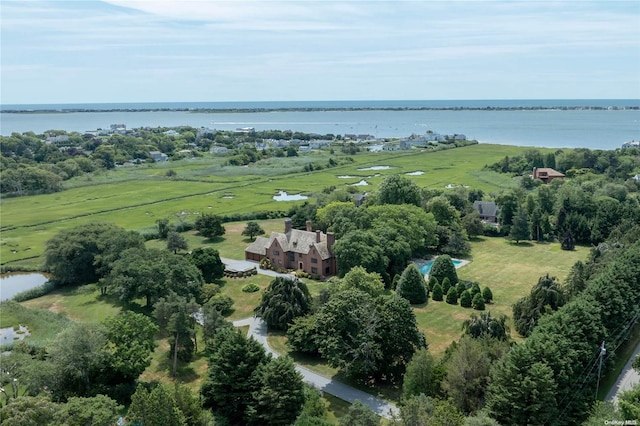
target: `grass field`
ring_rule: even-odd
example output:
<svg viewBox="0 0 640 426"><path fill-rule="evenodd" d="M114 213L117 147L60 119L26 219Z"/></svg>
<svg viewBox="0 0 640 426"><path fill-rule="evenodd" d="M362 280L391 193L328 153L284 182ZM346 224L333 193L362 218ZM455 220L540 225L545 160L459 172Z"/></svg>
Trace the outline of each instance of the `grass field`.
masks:
<svg viewBox="0 0 640 426"><path fill-rule="evenodd" d="M309 172L301 171L301 166L309 162L328 161L328 152L316 153L292 159L268 159L246 167L224 167L219 158L209 157L102 172L90 177L80 177L65 183L67 189L59 193L2 199L2 214L0 218L0 265L27 260L28 265L38 265L46 241L61 230L91 221L109 221L127 229L138 230L153 227L156 219L168 217L175 221L177 217L191 221L194 213L207 212L222 214L272 210L286 210L296 202L277 202L271 198L279 190L312 195L326 187L350 185L364 178L370 184L360 189L373 191L386 175L422 171L422 175L409 177L422 187L442 188L450 184L463 185L481 189L488 193L515 185L510 178L493 172L481 170L484 165L493 163L507 155L512 156L526 151L526 147L482 144L438 152L404 151L395 152L361 153L351 157L354 162L331 168ZM377 165L387 165L390 169L377 171L358 170ZM169 168L178 172L177 178L169 178L164 175ZM339 175L352 175L355 179L338 179ZM337 161L344 161L344 154L335 154Z"/></svg>

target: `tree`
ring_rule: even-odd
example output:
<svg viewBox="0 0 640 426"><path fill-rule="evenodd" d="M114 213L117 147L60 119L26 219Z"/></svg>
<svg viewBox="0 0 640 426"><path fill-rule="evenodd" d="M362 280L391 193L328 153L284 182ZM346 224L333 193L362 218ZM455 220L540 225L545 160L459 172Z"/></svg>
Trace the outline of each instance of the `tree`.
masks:
<svg viewBox="0 0 640 426"><path fill-rule="evenodd" d="M374 233L367 231L350 231L334 244L334 250L339 274L343 276L354 267L360 266L369 272L379 272L386 281L386 265L390 262L384 254L383 244Z"/></svg>
<svg viewBox="0 0 640 426"><path fill-rule="evenodd" d="M526 240L530 239L530 228L526 210L525 208L518 208L518 209L513 220L513 224L510 229L509 236L510 239L516 241L516 244L518 244L520 240Z"/></svg>
<svg viewBox="0 0 640 426"><path fill-rule="evenodd" d="M296 318L287 330L287 344L295 351L306 353L313 355L318 355L318 344L316 341L316 336L318 332L316 329L316 317L312 315L305 316Z"/></svg>
<svg viewBox="0 0 640 426"><path fill-rule="evenodd" d="M433 275L429 275L428 284L428 290L432 292L435 286L435 285L439 283L438 279L434 276Z"/></svg>
<svg viewBox="0 0 640 426"><path fill-rule="evenodd" d="M443 294L447 294L449 290L451 287L451 283L448 277L444 277L441 283L442 291L443 289Z"/></svg>
<svg viewBox="0 0 640 426"><path fill-rule="evenodd" d="M485 305L484 300L481 294L477 293L473 296L472 301L472 308L478 310L483 310L485 309Z"/></svg>
<svg viewBox="0 0 640 426"><path fill-rule="evenodd" d="M457 293L456 289L452 286L447 293L446 300L447 304L457 305L458 294Z"/></svg>
<svg viewBox="0 0 640 426"><path fill-rule="evenodd" d="M35 397L27 396L11 399L5 406L0 408L0 419L4 426L39 426L52 424L58 407L57 404L53 403L49 397L44 395L40 395Z"/></svg>
<svg viewBox="0 0 640 426"><path fill-rule="evenodd" d="M123 407L119 405L115 400L103 395L99 395L89 398L70 397L65 404L62 404L56 415L56 424L62 424L70 426L83 426L87 425L98 426L111 426L116 422Z"/></svg>
<svg viewBox="0 0 640 426"><path fill-rule="evenodd" d="M160 298L158 302L154 305L156 319L160 328L171 333L170 345L172 349L173 371L174 378L177 372L177 359L187 362L191 360L195 351L195 346L194 339L196 335L195 330L195 320L194 315L199 312L200 306L196 304L193 300L188 300L171 292L167 298Z"/></svg>
<svg viewBox="0 0 640 426"><path fill-rule="evenodd" d="M403 383L403 398L407 399L411 396L416 396L422 394L429 396L436 396L439 390L439 384L435 370L436 368L435 362L431 354L425 349L421 349L415 352L411 360L407 365Z"/></svg>
<svg viewBox="0 0 640 426"><path fill-rule="evenodd" d="M339 426L378 426L380 423L380 417L376 414L359 400L356 400L349 408L346 414L340 418Z"/></svg>
<svg viewBox="0 0 640 426"><path fill-rule="evenodd" d="M368 273L362 266L356 266L346 273L340 284L340 289L343 290L351 288L363 291L369 294L373 297L376 297L380 295L384 292L384 284L380 275L380 274L374 272Z"/></svg>
<svg viewBox="0 0 640 426"><path fill-rule="evenodd" d="M241 235L246 236L247 236L253 241L257 235L261 235L265 234L265 232L262 228L257 222L251 221L247 223L247 224Z"/></svg>
<svg viewBox="0 0 640 426"><path fill-rule="evenodd" d="M467 290L466 283L462 281L459 281L457 285L455 286L458 297L461 297L462 293L466 290Z"/></svg>
<svg viewBox="0 0 640 426"><path fill-rule="evenodd" d="M210 356L208 373L201 387L202 403L204 408L212 409L217 417L221 418L232 424L241 424L245 422L245 415L247 408L252 402L252 393L258 390L257 381L253 380L254 374L260 365L269 361L262 346L252 338L248 338L239 330L223 328L215 335L213 347L214 351Z"/></svg>
<svg viewBox="0 0 640 426"><path fill-rule="evenodd" d="M428 295L426 290L424 277L415 264L411 263L405 268L399 281L396 292L399 296L405 298L412 304L421 304L426 302Z"/></svg>
<svg viewBox="0 0 640 426"><path fill-rule="evenodd" d="M218 236L224 235L225 229L222 224L222 221L220 217L210 213L203 213L197 217L195 223L195 227L199 232L202 236L207 238L212 239Z"/></svg>
<svg viewBox="0 0 640 426"><path fill-rule="evenodd" d="M310 312L312 304L312 298L305 283L297 279L291 279L287 277L276 277L264 291L260 305L255 310L256 314L264 319L268 326L281 330L286 330L295 318L305 315Z"/></svg>
<svg viewBox="0 0 640 426"><path fill-rule="evenodd" d="M110 367L112 371L126 381L134 382L151 363L151 355L155 347L154 336L159 329L147 316L130 311L124 311L105 320L107 343L107 350L110 354Z"/></svg>
<svg viewBox="0 0 640 426"><path fill-rule="evenodd" d="M539 278L538 283L532 289L529 295L524 297L516 302L513 306L513 316L515 329L523 336L528 336L537 324L542 316L549 312L555 311L565 304L566 297L560 283L555 278L547 274Z"/></svg>
<svg viewBox="0 0 640 426"><path fill-rule="evenodd" d="M448 277L451 285L456 285L459 281L455 267L452 260L450 256L446 255L439 255L435 260L430 271L429 275L437 278L440 283L446 277Z"/></svg>
<svg viewBox="0 0 640 426"><path fill-rule="evenodd" d="M52 280L61 285L80 285L97 282L101 278L108 274L110 264L118 258L122 252L128 248L143 249L145 240L137 232L127 231L113 224L107 223L94 222L81 225L74 228L61 231L46 242L45 257L45 268L52 273Z"/></svg>
<svg viewBox="0 0 640 426"><path fill-rule="evenodd" d="M442 288L440 284L436 284L432 293L432 299L435 301L442 301L443 299L443 293Z"/></svg>
<svg viewBox="0 0 640 426"><path fill-rule="evenodd" d="M178 406L171 392L163 385L157 385L150 390L144 385L140 384L132 397L132 401L127 414L127 420L133 424L139 423L145 426L186 426L185 418Z"/></svg>
<svg viewBox="0 0 640 426"><path fill-rule="evenodd" d="M424 395L420 395L409 398L400 408L400 425L433 425L464 426L464 417L451 402L431 398Z"/></svg>
<svg viewBox="0 0 640 426"><path fill-rule="evenodd" d="M218 251L210 247L199 247L201 248L194 249L189 256L190 262L196 266L201 272L205 282L210 283L223 276L224 274L225 265L221 260Z"/></svg>
<svg viewBox="0 0 640 426"><path fill-rule="evenodd" d="M410 204L421 208L422 200L420 188L410 179L404 176L395 174L387 177L386 176L379 186L377 196L377 200L379 204Z"/></svg>
<svg viewBox="0 0 640 426"><path fill-rule="evenodd" d="M637 370L635 371L639 373L640 373L640 355L639 355L637 356L636 356L632 364L633 369Z"/></svg>
<svg viewBox="0 0 640 426"><path fill-rule="evenodd" d="M640 419L640 385L636 384L632 389L622 392L619 396L618 402L619 410L624 418L624 419L629 420L636 420Z"/></svg>
<svg viewBox="0 0 640 426"><path fill-rule="evenodd" d="M249 424L262 425L278 425L287 426L292 424L301 412L305 399L304 387L301 374L295 370L295 366L291 358L287 356L282 356L271 360L269 363L259 365L256 374L257 388L252 395L252 400L248 407L246 416Z"/></svg>
<svg viewBox="0 0 640 426"><path fill-rule="evenodd" d="M470 308L472 305L472 298L470 293L469 290L465 290L461 293L460 298L460 306L466 308Z"/></svg>
<svg viewBox="0 0 640 426"><path fill-rule="evenodd" d="M167 218L160 218L162 219L157 219L156 222L158 233L158 238L161 239L166 239L169 233L172 229L172 228L169 223L169 219Z"/></svg>
<svg viewBox="0 0 640 426"><path fill-rule="evenodd" d="M185 238L179 233L174 231L170 231L167 236L167 250L173 250L174 254L176 254L178 250L188 250L188 244Z"/></svg>
<svg viewBox="0 0 640 426"><path fill-rule="evenodd" d="M484 300L485 303L491 303L493 299L493 294L489 287L485 287L482 291L482 296Z"/></svg>
<svg viewBox="0 0 640 426"><path fill-rule="evenodd" d="M470 318L463 322L463 329L465 333L476 339L485 337L489 337L501 340L508 340L509 336L509 330L506 324L506 316L502 314L497 317L492 317L490 312L482 312L479 317L474 313L471 314Z"/></svg>
<svg viewBox="0 0 640 426"><path fill-rule="evenodd" d="M213 340L217 332L223 328L232 327L232 323L228 322L224 317L216 305L206 303L208 304L203 305L201 311L201 322L203 333L203 338L207 348L212 349Z"/></svg>

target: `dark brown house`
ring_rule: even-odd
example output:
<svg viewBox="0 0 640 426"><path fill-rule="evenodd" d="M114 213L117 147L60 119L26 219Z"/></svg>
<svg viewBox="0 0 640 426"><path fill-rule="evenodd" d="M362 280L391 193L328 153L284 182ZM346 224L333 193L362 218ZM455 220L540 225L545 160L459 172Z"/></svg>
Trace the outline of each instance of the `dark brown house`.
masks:
<svg viewBox="0 0 640 426"><path fill-rule="evenodd" d="M546 184L550 182L551 180L559 178L564 178L565 175L551 168L535 168L534 166L532 177L534 179L538 179L542 180L542 182Z"/></svg>
<svg viewBox="0 0 640 426"><path fill-rule="evenodd" d="M333 233L329 232L325 234L319 230L312 231L312 224L308 220L306 231L293 229L291 219L286 218L284 233L273 232L269 238L263 237L257 237L255 241L245 249L245 260L259 261L265 258L269 258L273 266L288 269L302 270L310 274L322 276L332 276L336 274L336 260L333 251L333 246L335 242L335 237Z"/></svg>

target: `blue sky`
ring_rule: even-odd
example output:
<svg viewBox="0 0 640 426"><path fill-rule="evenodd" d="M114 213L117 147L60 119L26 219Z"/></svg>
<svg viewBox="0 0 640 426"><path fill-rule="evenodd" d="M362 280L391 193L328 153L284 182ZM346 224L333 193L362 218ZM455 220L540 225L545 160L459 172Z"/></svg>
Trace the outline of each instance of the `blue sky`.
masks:
<svg viewBox="0 0 640 426"><path fill-rule="evenodd" d="M640 98L640 1L412 1L283 1L143 1L121 0L99 1L5 1L0 2L1 30L1 100L3 104L112 102L321 100L488 99Z"/></svg>

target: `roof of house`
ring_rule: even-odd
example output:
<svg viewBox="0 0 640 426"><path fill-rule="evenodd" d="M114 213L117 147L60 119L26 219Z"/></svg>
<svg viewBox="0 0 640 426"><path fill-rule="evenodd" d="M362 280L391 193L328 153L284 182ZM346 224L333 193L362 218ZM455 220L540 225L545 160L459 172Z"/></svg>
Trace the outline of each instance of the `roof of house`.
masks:
<svg viewBox="0 0 640 426"><path fill-rule="evenodd" d="M490 201L480 201L476 200L473 204L473 208L477 210L481 215L486 216L493 216L497 217L499 209L498 205L494 202Z"/></svg>
<svg viewBox="0 0 640 426"><path fill-rule="evenodd" d="M534 179L542 177L549 178L556 178L565 177L565 175L551 168L534 168L534 176L533 174Z"/></svg>
<svg viewBox="0 0 640 426"><path fill-rule="evenodd" d="M273 232L269 238L263 237L257 237L255 241L244 250L248 252L262 255L266 255L266 251L272 244L274 240L277 240L283 251L307 254L314 245L320 256L323 261L332 257L327 246L327 239L326 234L320 233L320 243L316 242L316 232L312 232L294 229L289 232L285 233Z"/></svg>

